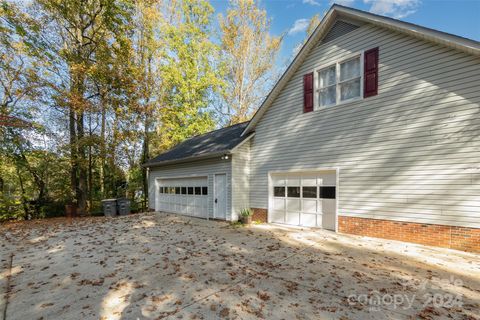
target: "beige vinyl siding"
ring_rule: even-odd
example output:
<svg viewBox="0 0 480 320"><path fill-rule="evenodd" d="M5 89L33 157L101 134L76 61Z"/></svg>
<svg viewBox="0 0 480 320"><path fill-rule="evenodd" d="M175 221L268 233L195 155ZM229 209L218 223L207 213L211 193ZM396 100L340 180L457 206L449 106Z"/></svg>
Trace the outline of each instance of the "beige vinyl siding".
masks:
<svg viewBox="0 0 480 320"><path fill-rule="evenodd" d="M311 169L325 167L339 167L339 215L464 226L480 227L480 58L389 30L367 24L330 42L314 47L305 60L257 124L251 147L250 203L251 207L268 208L268 171ZM302 109L303 97L302 76L315 68L333 63L351 54L379 46L379 95L369 98L304 114Z"/></svg>
<svg viewBox="0 0 480 320"><path fill-rule="evenodd" d="M231 171L231 159L227 160L223 160L219 157L217 158L184 163L180 163L159 167L151 167L149 173L149 208L154 209L155 207L155 198L158 194L155 181L159 178L175 178L201 176L208 177L208 212L210 217L213 217L213 203L214 173L226 173L227 183L227 208L226 219L231 220L232 205L231 192L232 189L231 184L232 169Z"/></svg>
<svg viewBox="0 0 480 320"><path fill-rule="evenodd" d="M249 181L250 171L249 165L250 157L250 139L238 147L232 155L232 216L233 220L238 220L239 214L242 209L250 207L249 200L249 191L250 179Z"/></svg>

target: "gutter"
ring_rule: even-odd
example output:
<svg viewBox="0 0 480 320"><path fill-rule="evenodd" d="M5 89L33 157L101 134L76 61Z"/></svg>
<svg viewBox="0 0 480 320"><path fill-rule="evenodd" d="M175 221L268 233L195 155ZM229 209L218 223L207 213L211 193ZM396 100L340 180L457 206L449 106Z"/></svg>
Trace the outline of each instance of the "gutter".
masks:
<svg viewBox="0 0 480 320"><path fill-rule="evenodd" d="M225 151L206 154L204 155L193 156L179 159L167 160L158 162L150 163L145 163L140 166L147 168L164 166L175 163L183 163L201 160L214 158L220 156L222 156L226 154L229 155L231 154L231 150L225 150Z"/></svg>

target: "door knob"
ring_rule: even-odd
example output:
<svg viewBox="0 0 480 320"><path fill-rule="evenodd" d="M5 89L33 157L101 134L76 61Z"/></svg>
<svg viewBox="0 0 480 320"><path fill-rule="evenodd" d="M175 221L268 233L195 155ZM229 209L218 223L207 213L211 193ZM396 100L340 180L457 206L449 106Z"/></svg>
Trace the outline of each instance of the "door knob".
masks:
<svg viewBox="0 0 480 320"><path fill-rule="evenodd" d="M218 201L217 197L215 200L215 203L219 202Z"/></svg>

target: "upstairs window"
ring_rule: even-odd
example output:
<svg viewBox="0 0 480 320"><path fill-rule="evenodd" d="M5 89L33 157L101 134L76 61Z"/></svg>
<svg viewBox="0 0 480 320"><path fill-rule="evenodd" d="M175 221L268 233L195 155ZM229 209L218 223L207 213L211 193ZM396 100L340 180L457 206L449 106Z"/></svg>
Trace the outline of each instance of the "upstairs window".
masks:
<svg viewBox="0 0 480 320"><path fill-rule="evenodd" d="M340 70L339 89L340 101L345 101L361 97L361 79L360 56L355 58L339 64Z"/></svg>
<svg viewBox="0 0 480 320"><path fill-rule="evenodd" d="M318 95L319 102L319 106L324 107L337 104L336 103L337 80L336 73L336 67L335 65L322 70L319 73L319 97Z"/></svg>
<svg viewBox="0 0 480 320"><path fill-rule="evenodd" d="M319 108L331 106L344 102L357 99L361 97L362 82L361 55L351 58L328 66L317 71L317 104Z"/></svg>

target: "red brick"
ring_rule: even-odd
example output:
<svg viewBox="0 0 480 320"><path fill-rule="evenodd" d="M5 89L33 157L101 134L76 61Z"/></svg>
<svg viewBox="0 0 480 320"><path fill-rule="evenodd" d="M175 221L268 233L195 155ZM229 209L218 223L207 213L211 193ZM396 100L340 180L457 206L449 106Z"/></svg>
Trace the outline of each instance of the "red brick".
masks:
<svg viewBox="0 0 480 320"><path fill-rule="evenodd" d="M267 209L259 208L250 208L254 211L253 212L252 220L260 222L265 223L268 221L268 211Z"/></svg>
<svg viewBox="0 0 480 320"><path fill-rule="evenodd" d="M339 232L367 236L403 241L436 246L474 252L480 252L480 228L473 228L419 223L401 222L377 219L372 219L353 217L339 216Z"/></svg>

